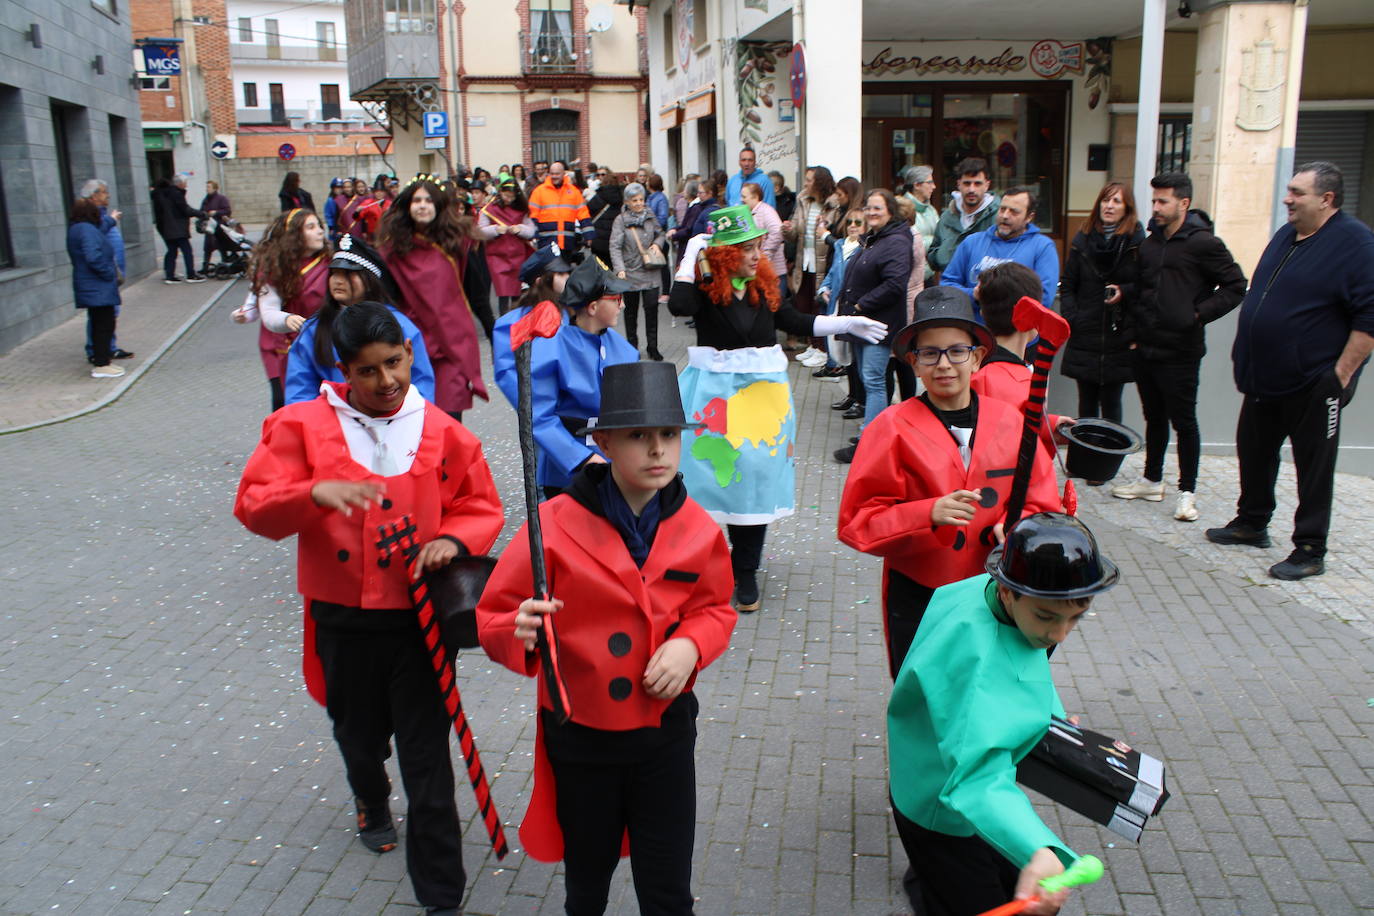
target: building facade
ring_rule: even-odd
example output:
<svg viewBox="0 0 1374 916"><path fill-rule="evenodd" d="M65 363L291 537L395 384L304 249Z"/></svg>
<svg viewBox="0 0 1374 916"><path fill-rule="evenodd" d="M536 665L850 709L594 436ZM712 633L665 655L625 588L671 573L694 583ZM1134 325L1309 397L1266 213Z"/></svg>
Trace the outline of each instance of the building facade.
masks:
<svg viewBox="0 0 1374 916"><path fill-rule="evenodd" d="M578 0L459 0L437 3L419 0L350 0L347 9L351 47L349 67L355 98L386 111L394 135L398 171L451 172L460 164L495 171L500 165L548 159L604 164L620 171L632 171L648 157L646 13L613 9L609 3ZM446 114L445 134L426 137L424 112Z"/></svg>
<svg viewBox="0 0 1374 916"><path fill-rule="evenodd" d="M1021 183L1038 189L1042 204L1036 220L1063 253L1108 179L1130 182L1148 215L1148 178L1159 171L1185 169L1195 180L1194 206L1207 211L1248 276L1284 215L1278 201L1295 162L1328 158L1346 171L1346 210L1370 223L1374 216L1374 65L1365 51L1374 37L1374 5L1364 0L1218 0L1022 3L987 0L917 6L874 0L649 0L648 9L652 159L668 179L721 166L731 171L744 143L755 147L760 168L781 171L795 189L805 164L826 164L836 176L853 175L866 187L896 187L905 166L924 163L934 170L942 206L954 189L954 164L972 154L990 162L994 190ZM1239 402L1232 385L1229 355L1235 314L1209 328L1211 351L1203 365L1201 423L1208 446L1230 449ZM1374 423L1351 416L1342 437L1346 464L1374 473Z"/></svg>
<svg viewBox="0 0 1374 916"><path fill-rule="evenodd" d="M0 114L0 271L0 353L73 316L70 265L65 245L70 208L83 181L96 177L108 183L112 207L121 211L129 275L136 278L152 269L156 253L148 198L146 165L141 150L139 93L130 54L130 14L126 5L109 0L34 0L0 4Z"/></svg>

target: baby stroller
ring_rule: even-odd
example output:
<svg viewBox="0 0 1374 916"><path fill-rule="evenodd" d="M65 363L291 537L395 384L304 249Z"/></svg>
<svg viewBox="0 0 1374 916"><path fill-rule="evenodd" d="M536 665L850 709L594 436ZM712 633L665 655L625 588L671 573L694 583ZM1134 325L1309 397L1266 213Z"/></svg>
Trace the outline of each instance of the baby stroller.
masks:
<svg viewBox="0 0 1374 916"><path fill-rule="evenodd" d="M229 280L240 278L246 272L248 259L253 247L242 231L242 226L230 220L219 221L212 218L197 219L197 232L211 235L221 259L219 262L204 265L204 274L212 279Z"/></svg>

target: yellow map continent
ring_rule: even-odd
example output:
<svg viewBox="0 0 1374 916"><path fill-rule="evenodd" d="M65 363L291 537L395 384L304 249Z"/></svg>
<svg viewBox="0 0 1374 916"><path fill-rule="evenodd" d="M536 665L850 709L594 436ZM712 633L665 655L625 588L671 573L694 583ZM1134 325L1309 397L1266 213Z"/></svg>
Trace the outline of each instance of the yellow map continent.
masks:
<svg viewBox="0 0 1374 916"><path fill-rule="evenodd" d="M781 438L783 425L790 412L788 384L766 381L758 381L744 388L727 400L727 423L726 438L734 447L739 448L747 441L760 448L766 445L776 445Z"/></svg>

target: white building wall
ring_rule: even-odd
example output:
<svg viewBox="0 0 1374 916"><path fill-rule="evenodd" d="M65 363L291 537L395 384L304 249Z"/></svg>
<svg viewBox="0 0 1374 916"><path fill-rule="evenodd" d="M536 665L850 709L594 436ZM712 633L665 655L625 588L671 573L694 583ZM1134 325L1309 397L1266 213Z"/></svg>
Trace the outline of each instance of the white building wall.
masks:
<svg viewBox="0 0 1374 916"><path fill-rule="evenodd" d="M244 123L265 122L270 118L270 83L281 83L288 116L314 120L322 117L321 85L338 85L341 116L346 119L365 119L361 106L350 98L347 68L347 50L343 0L315 0L308 4L286 0L231 0L226 7L233 71L235 103ZM336 61L320 60L317 26L322 22L333 23ZM267 19L277 20L282 59L267 59ZM244 83L257 84L258 105L248 110L244 103ZM251 31L245 35L239 25L242 18L248 18Z"/></svg>

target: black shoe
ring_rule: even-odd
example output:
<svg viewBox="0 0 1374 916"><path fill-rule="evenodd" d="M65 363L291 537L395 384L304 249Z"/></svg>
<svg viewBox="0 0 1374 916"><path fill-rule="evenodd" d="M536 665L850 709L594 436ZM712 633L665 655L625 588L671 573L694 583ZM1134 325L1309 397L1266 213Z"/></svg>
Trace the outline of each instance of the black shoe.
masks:
<svg viewBox="0 0 1374 916"><path fill-rule="evenodd" d="M131 359L136 355L132 352L117 348L111 354L111 359Z"/></svg>
<svg viewBox="0 0 1374 916"><path fill-rule="evenodd" d="M1303 545L1293 550L1287 559L1269 568L1268 572L1271 577L1282 580L1293 581L1324 573L1324 558L1314 552L1314 548Z"/></svg>
<svg viewBox="0 0 1374 916"><path fill-rule="evenodd" d="M392 821L389 805L386 801L376 805L367 805L361 799L355 798L359 840L371 851L381 854L395 849L397 845L397 832Z"/></svg>
<svg viewBox="0 0 1374 916"><path fill-rule="evenodd" d="M760 593L757 581L757 570L741 570L735 569L734 573L735 583L735 609L740 613L751 613L756 611L760 608L761 602Z"/></svg>
<svg viewBox="0 0 1374 916"><path fill-rule="evenodd" d="M832 367L823 367L816 370L811 373L813 377L821 379L830 379L844 377L847 373L847 369L838 366Z"/></svg>
<svg viewBox="0 0 1374 916"><path fill-rule="evenodd" d="M849 442L853 445L857 445L860 437L858 435L850 437Z"/></svg>
<svg viewBox="0 0 1374 916"><path fill-rule="evenodd" d="M427 907L426 912L427 916L462 916L462 910L458 907Z"/></svg>
<svg viewBox="0 0 1374 916"><path fill-rule="evenodd" d="M663 361L664 358L660 351L653 347L650 347L647 352L649 359L653 361Z"/></svg>
<svg viewBox="0 0 1374 916"><path fill-rule="evenodd" d="M1271 547L1271 541L1267 533L1267 529L1257 529L1234 518L1224 527L1207 529L1204 536L1211 542L1222 545L1242 545L1263 548Z"/></svg>
<svg viewBox="0 0 1374 916"><path fill-rule="evenodd" d="M865 415L865 406L857 403L845 411L843 415L843 418L853 420L862 419Z"/></svg>
<svg viewBox="0 0 1374 916"><path fill-rule="evenodd" d="M856 445L850 445L845 447L838 449L832 454L838 463L848 464L852 463L857 447Z"/></svg>
<svg viewBox="0 0 1374 916"><path fill-rule="evenodd" d="M163 282L169 284L178 283L183 282L181 277L175 276L170 277L165 277Z"/></svg>
<svg viewBox="0 0 1374 916"><path fill-rule="evenodd" d="M853 398L846 396L846 397L831 404L831 409L839 411L847 411L855 406L856 402Z"/></svg>
<svg viewBox="0 0 1374 916"><path fill-rule="evenodd" d="M186 278L186 282L191 283L197 283L206 282L208 278L201 274L196 274L194 275L190 275Z"/></svg>

